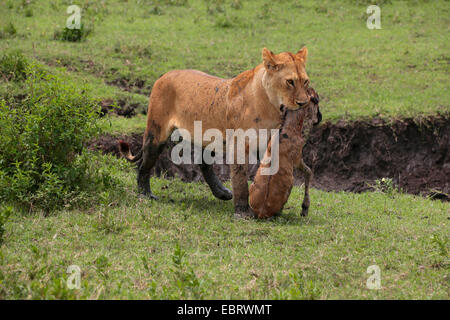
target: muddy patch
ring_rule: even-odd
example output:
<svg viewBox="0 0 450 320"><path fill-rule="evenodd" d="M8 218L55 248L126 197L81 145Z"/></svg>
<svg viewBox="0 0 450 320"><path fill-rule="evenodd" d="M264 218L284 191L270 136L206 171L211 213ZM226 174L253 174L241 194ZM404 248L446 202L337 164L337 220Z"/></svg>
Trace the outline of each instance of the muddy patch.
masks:
<svg viewBox="0 0 450 320"><path fill-rule="evenodd" d="M100 115L103 116L109 113L112 113L129 118L134 117L137 113L146 114L146 106L141 104L128 101L125 99L118 99L116 102L111 99L105 99L100 102L101 112L100 110Z"/></svg>
<svg viewBox="0 0 450 320"><path fill-rule="evenodd" d="M150 92L151 92L151 86L147 85L145 81L141 79L131 79L124 77L120 77L106 82L108 85L112 85L118 87L122 90L127 91L133 93L143 94L146 95Z"/></svg>
<svg viewBox="0 0 450 320"><path fill-rule="evenodd" d="M40 57L40 60L48 66L57 67L64 67L71 72L78 72L83 71L104 79L106 84L120 88L121 90L133 93L142 94L146 96L151 92L152 85L148 84L144 79L118 74L118 69L113 67L111 68L106 68L102 64L96 63L92 60L88 59L80 59L64 56L62 56L57 59L52 58ZM129 60L125 60L125 65L130 66L132 65Z"/></svg>
<svg viewBox="0 0 450 320"><path fill-rule="evenodd" d="M306 162L311 165L315 175L314 186L326 190L341 190L358 192L369 190L374 181L383 177L392 178L395 184L405 192L417 194L421 193L426 194L435 189L449 194L450 158L449 150L450 144L450 117L425 118L419 122L412 119L406 119L388 124L378 119L374 119L370 122L359 121L350 123L340 122L333 124L327 123L317 128L311 135L304 152Z"/></svg>
<svg viewBox="0 0 450 320"><path fill-rule="evenodd" d="M369 122L360 121L352 122L325 123L314 129L310 136L304 151L305 162L314 170L313 187L333 192L340 190L358 192L370 190L376 179L391 178L404 192L424 195L435 194L435 198L447 199L450 192L450 116L422 119L418 122L411 119L398 120L388 124L376 118ZM160 175L165 172L168 177L178 176L185 181L202 181L201 173L197 165L174 165L170 159L170 144L156 164L153 174ZM120 137L104 136L91 142L90 147L108 153L112 153L118 156L117 139L122 139L130 143L134 155L142 147L142 135L134 134ZM229 169L227 165L215 165L215 171L223 181L229 179ZM298 186L303 183L302 175L297 171L295 182ZM251 169L251 178L255 174L257 167L255 164Z"/></svg>

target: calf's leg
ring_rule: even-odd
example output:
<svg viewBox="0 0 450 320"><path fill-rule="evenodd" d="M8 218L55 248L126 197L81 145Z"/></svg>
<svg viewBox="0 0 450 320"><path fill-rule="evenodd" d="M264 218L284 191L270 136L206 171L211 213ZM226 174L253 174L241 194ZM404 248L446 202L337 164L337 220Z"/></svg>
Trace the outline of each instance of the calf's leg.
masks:
<svg viewBox="0 0 450 320"><path fill-rule="evenodd" d="M305 179L305 192L303 201L302 205L302 209L301 216L307 216L310 204L309 190L311 178L312 179L313 172L304 162L302 158L300 162L299 169L303 172Z"/></svg>

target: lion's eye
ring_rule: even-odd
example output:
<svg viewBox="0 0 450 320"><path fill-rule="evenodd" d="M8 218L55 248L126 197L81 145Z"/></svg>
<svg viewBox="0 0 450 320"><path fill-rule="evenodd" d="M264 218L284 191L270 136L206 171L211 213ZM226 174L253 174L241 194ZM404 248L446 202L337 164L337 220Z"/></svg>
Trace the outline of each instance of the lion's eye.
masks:
<svg viewBox="0 0 450 320"><path fill-rule="evenodd" d="M294 87L294 81L292 79L288 79L290 80L287 80L287 84L293 87Z"/></svg>

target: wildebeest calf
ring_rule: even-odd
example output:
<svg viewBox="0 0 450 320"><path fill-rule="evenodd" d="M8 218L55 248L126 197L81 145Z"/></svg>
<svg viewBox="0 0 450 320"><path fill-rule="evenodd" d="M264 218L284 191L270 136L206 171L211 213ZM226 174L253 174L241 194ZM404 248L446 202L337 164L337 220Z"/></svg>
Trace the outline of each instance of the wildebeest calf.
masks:
<svg viewBox="0 0 450 320"><path fill-rule="evenodd" d="M262 168L269 168L271 159L272 147L272 143L269 144L263 159L250 188L250 206L255 214L259 218L269 218L280 212L287 201L291 192L294 180L293 173L294 168L298 168L303 171L305 178L305 194L303 202L301 215L306 217L310 205L309 192L309 188L312 175L312 171L304 162L302 158L302 152L305 142L302 136L302 131L305 118L312 114L309 109L318 107L319 98L315 90L309 87L310 102L305 108L301 108L297 110L286 110L285 117L279 135L279 168L278 172L272 175L261 175Z"/></svg>

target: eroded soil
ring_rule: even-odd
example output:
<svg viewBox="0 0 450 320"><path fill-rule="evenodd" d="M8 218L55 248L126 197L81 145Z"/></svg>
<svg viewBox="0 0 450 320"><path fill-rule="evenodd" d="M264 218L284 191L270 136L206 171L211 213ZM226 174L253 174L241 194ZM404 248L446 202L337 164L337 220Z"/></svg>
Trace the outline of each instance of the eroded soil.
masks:
<svg viewBox="0 0 450 320"><path fill-rule="evenodd" d="M394 183L405 192L426 195L438 190L435 197L448 200L450 191L450 117L439 116L420 120L404 119L387 123L379 119L374 119L370 122L364 121L348 122L342 121L333 124L328 122L316 127L311 134L304 151L305 162L314 170L313 187L329 191L336 191L340 190L358 192L369 190L376 180L384 177L393 179ZM178 176L185 181L203 181L198 165L175 165L170 159L170 145L160 157L154 169L154 174L159 175L165 172L168 177ZM90 148L101 150L105 153L112 153L118 156L117 140L121 139L131 144L133 155L142 147L142 133L119 137L103 136L90 142ZM215 171L223 181L229 179L229 167L225 165L215 165ZM295 172L295 184L300 185L303 181L301 172ZM255 173L258 166L254 165L251 169L251 179Z"/></svg>

